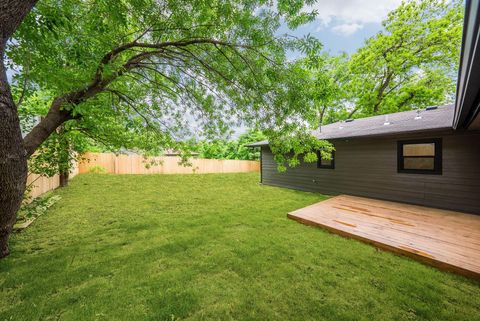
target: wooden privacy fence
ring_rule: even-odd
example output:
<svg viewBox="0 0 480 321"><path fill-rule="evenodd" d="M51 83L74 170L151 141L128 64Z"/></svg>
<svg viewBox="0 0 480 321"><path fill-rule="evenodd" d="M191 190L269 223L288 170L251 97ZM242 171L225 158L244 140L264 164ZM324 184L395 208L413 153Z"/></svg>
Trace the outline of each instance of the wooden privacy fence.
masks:
<svg viewBox="0 0 480 321"><path fill-rule="evenodd" d="M58 174L52 177L47 177L36 174L30 173L27 178L27 186L32 186L30 193L30 198L35 198L43 194L56 188L60 185L60 179ZM78 167L75 163L73 170L70 174L70 178L75 177L79 172Z"/></svg>
<svg viewBox="0 0 480 321"><path fill-rule="evenodd" d="M208 173L225 173L248 172L257 172L261 169L259 161L206 159L190 158L191 166L184 166L179 164L180 157L154 157L144 158L143 156L134 154L126 155L116 155L112 153L88 153L84 155L84 159L79 165L79 173L86 173L94 171L103 171L107 173L118 174L188 174L197 173L201 174ZM147 166L145 165L153 163L153 165Z"/></svg>
<svg viewBox="0 0 480 321"><path fill-rule="evenodd" d="M213 173L259 172L261 164L257 161L233 160L200 159L192 158L190 161L193 166L183 166L179 164L180 157L155 157L145 158L142 156L133 154L129 155L116 155L112 153L86 153L80 163L75 166L70 176L70 178L82 173L97 172L102 172L114 174L172 174ZM31 173L28 177L26 186L33 185L29 195L34 198L58 187L60 182L58 174L52 177L46 177ZM145 166L153 161L153 166Z"/></svg>

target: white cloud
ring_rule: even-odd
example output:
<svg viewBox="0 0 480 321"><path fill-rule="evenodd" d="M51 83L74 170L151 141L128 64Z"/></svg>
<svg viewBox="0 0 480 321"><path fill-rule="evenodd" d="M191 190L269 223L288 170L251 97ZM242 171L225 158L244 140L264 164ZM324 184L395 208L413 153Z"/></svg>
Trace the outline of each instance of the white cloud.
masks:
<svg viewBox="0 0 480 321"><path fill-rule="evenodd" d="M403 0L340 0L342 1L334 0L318 0L311 8L318 10L318 19L325 23L329 23L334 18L348 22L367 23L377 23L382 21L386 17L387 13L400 5Z"/></svg>
<svg viewBox="0 0 480 321"><path fill-rule="evenodd" d="M316 26L315 31L318 32L319 32L326 29L329 26L327 25L331 22L326 23L323 21L321 21L317 20L316 22Z"/></svg>
<svg viewBox="0 0 480 321"><path fill-rule="evenodd" d="M343 35L350 35L361 29L366 23L379 23L386 18L388 12L394 9L400 5L403 0L318 0L310 9L314 9L318 11L317 20L320 30L322 26L327 26L333 21L340 23L331 29L334 31Z"/></svg>
<svg viewBox="0 0 480 321"><path fill-rule="evenodd" d="M332 27L332 29L335 33L346 36L349 36L353 34L357 31L363 28L363 25L356 23L345 23L347 24L342 24Z"/></svg>

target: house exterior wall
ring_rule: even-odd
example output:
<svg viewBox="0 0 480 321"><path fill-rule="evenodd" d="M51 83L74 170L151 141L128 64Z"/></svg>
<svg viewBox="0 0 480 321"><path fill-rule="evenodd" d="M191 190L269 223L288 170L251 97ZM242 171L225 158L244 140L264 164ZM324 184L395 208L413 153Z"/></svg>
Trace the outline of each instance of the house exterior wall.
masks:
<svg viewBox="0 0 480 321"><path fill-rule="evenodd" d="M336 150L335 159L335 169L329 169L317 168L316 163L303 163L295 168L290 168L284 173L278 173L272 153L268 147L262 147L262 162L261 167L263 184L278 186L333 195L340 194L348 194L402 202L461 211L469 213L480 214L480 133L454 133L449 131L390 137L340 139L331 141L335 146ZM443 175L397 173L397 142L403 139L442 138L443 154Z"/></svg>

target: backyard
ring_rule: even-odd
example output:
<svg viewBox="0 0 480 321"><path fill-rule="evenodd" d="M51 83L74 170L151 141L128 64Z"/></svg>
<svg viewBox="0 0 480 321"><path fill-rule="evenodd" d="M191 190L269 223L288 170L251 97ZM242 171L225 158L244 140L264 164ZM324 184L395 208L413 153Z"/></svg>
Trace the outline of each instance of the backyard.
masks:
<svg viewBox="0 0 480 321"><path fill-rule="evenodd" d="M0 262L0 320L427 320L476 320L480 314L480 284L476 281L437 270L408 259L378 250L371 246L330 234L320 229L305 226L286 218L287 212L326 199L322 195L259 185L257 174L162 175L130 175L84 174L75 177L68 187L55 191L62 198L27 229L11 238L12 254Z"/></svg>

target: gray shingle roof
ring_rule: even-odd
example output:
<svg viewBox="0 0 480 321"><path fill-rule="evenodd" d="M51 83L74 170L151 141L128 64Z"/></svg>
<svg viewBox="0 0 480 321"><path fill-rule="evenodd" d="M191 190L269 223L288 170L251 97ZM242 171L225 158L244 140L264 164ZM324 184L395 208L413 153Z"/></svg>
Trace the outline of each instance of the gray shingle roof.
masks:
<svg viewBox="0 0 480 321"><path fill-rule="evenodd" d="M349 122L338 122L323 126L318 130L314 130L311 134L320 139L331 139L376 136L427 131L431 130L452 129L454 110L453 105L445 105L430 109L415 110L356 119ZM265 140L248 145L250 147L268 145L268 141Z"/></svg>

